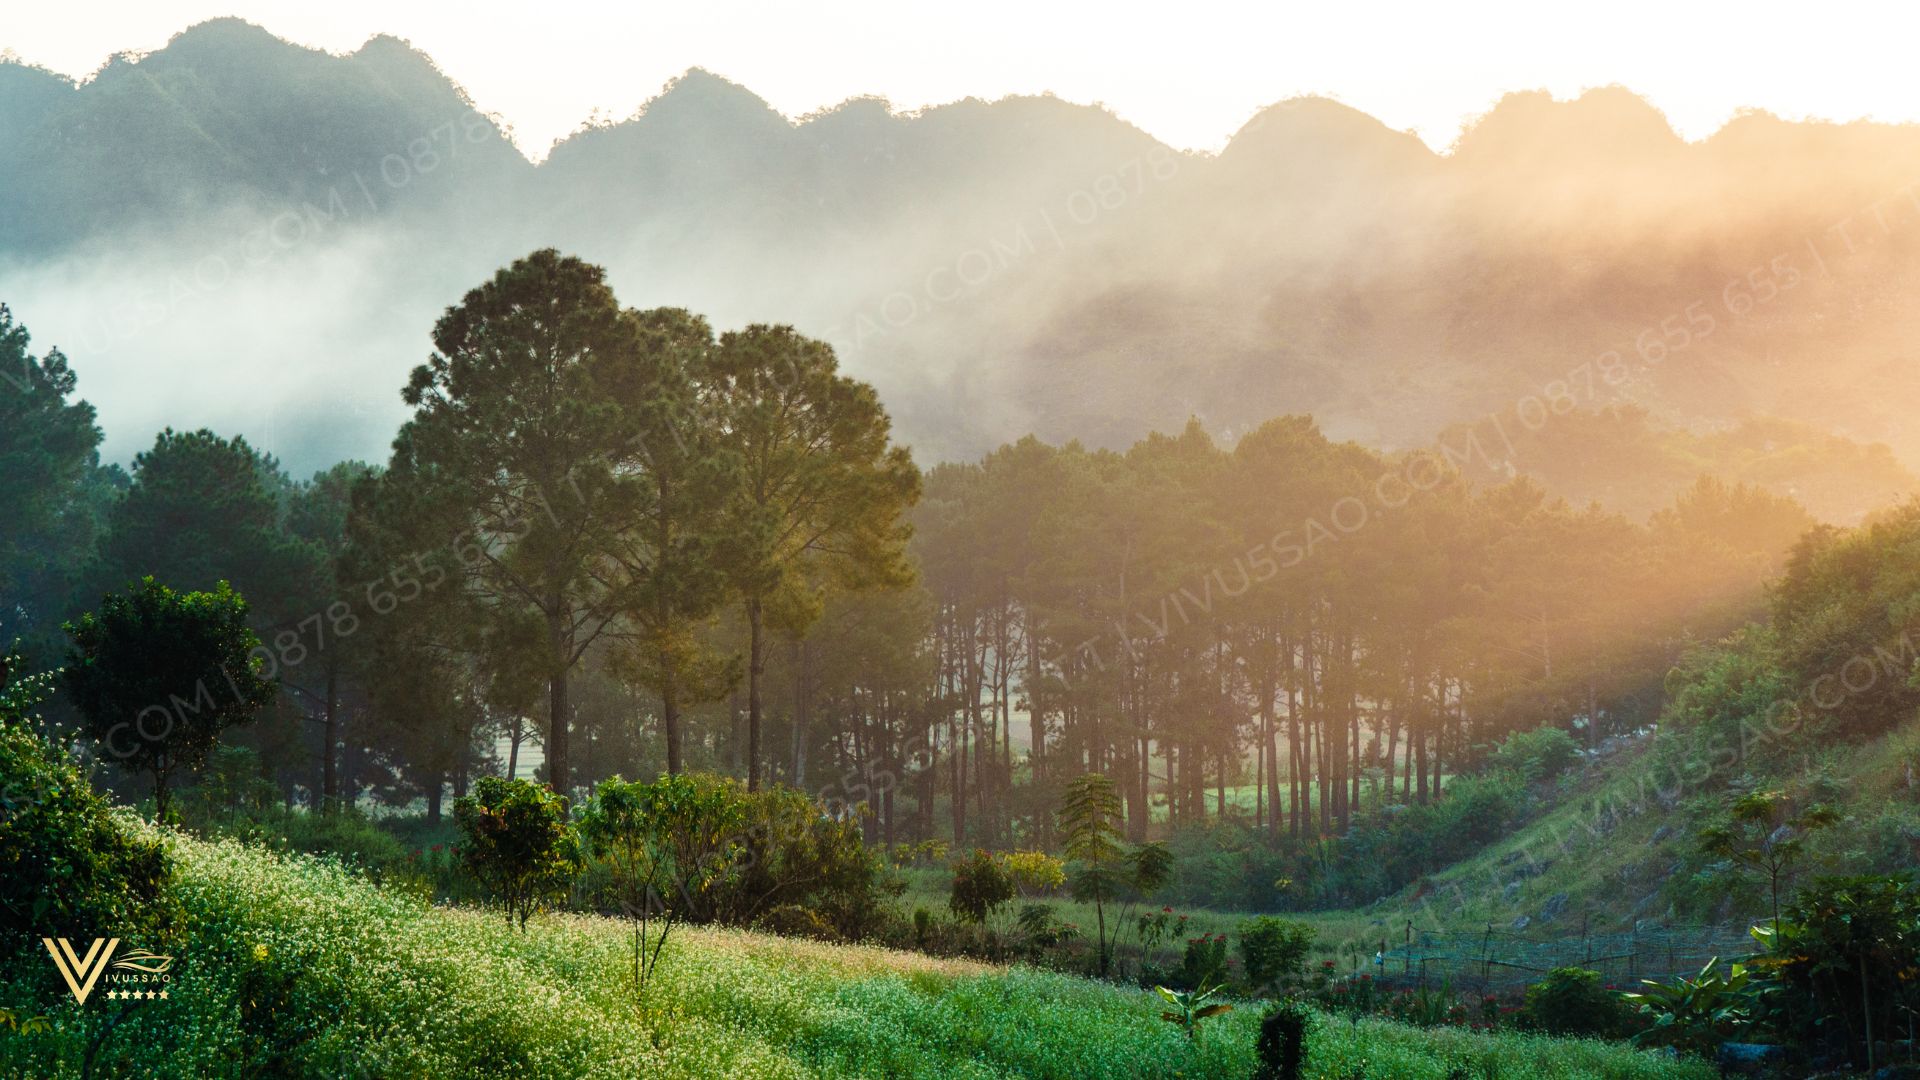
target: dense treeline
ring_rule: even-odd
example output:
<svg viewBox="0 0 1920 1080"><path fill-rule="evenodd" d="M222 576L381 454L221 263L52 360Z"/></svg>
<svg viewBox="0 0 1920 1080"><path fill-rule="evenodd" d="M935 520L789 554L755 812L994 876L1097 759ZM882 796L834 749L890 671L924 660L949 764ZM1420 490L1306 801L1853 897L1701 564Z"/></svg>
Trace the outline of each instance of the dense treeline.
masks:
<svg viewBox="0 0 1920 1080"><path fill-rule="evenodd" d="M1592 743L1657 717L1662 676L1688 636L1716 636L1745 616L1762 580L1809 520L1788 500L1704 479L1646 525L1553 501L1524 480L1472 491L1449 466L1451 451L1393 457L1325 439L1305 418L1281 418L1222 450L1197 427L1143 441L1122 455L1022 442L973 465L934 469L918 519L917 545L936 612L929 643L944 728L926 740L946 749L954 830L996 837L1043 820L1046 790L1088 769L1119 777L1132 833L1143 836L1162 792L1172 821L1200 821L1228 806L1227 785L1252 784L1252 822L1299 836L1343 831L1368 790L1419 803L1508 732L1557 723ZM1030 753L1012 750L1013 716L1032 716ZM1021 800L1019 782L1030 781L1041 797Z"/></svg>
<svg viewBox="0 0 1920 1080"><path fill-rule="evenodd" d="M481 774L533 771L572 791L608 778L704 768L794 785L866 810L870 840L1047 844L1062 785L1090 771L1115 778L1129 835L1226 818L1301 843L1346 831L1365 807L1429 803L1507 734L1550 724L1590 745L1656 718L1665 674L1688 641L1717 638L1745 618L1809 517L1791 500L1705 477L1645 523L1555 500L1524 479L1469 484L1487 460L1470 435L1431 452L1389 454L1327 439L1306 417L1280 417L1224 448L1195 424L1117 452L1021 440L975 462L917 472L870 388L839 373L830 349L781 327L717 334L690 312L621 309L595 266L539 251L470 293L434 327L435 352L403 391L413 411L385 468L349 462L300 482L242 439L165 431L127 474L97 462L98 431L58 353L37 360L8 318L4 363L28 392L6 395L12 492L5 627L52 663L62 655L61 622L145 574L181 591L229 583L248 600L262 670L284 688L266 721L235 732L290 804L425 799L430 817Z"/></svg>
<svg viewBox="0 0 1920 1080"><path fill-rule="evenodd" d="M1746 772L1791 773L1806 763L1809 749L1826 749L1887 734L1911 717L1920 697L1914 676L1920 624L1913 598L1920 592L1920 503L1908 503L1850 531L1821 526L1800 537L1770 593L1765 620L1691 652L1674 672L1668 748L1676 775L1686 787L1714 792L1739 783Z"/></svg>

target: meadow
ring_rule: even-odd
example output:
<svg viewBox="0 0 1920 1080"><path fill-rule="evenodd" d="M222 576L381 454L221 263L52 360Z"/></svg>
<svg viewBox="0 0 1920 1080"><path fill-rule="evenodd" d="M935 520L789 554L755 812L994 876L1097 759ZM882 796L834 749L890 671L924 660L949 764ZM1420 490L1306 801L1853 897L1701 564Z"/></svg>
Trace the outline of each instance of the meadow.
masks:
<svg viewBox="0 0 1920 1080"><path fill-rule="evenodd" d="M1161 1019L1159 1000L1149 993L1065 975L719 929L693 929L675 934L654 983L637 1002L627 980L628 923L596 916L543 914L522 934L495 911L436 905L377 886L334 862L170 833L186 927L170 999L80 1010L63 1001L48 1030L0 1038L0 1066L8 1076L80 1075L90 1045L99 1042L93 1075L409 1077L1039 1077L1112 1078L1249 1076L1259 1007L1248 1003L1206 1024L1197 1040ZM1321 1019L1309 1033L1309 1076L1331 1078L1678 1078L1711 1076L1707 1067L1605 1043ZM6 991L15 995L46 965L13 965Z"/></svg>

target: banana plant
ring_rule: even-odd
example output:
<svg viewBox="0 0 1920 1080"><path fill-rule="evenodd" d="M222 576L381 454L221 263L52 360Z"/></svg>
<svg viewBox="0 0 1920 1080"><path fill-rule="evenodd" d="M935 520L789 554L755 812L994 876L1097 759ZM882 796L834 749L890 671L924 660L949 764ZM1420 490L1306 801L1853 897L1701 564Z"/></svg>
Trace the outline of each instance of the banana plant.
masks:
<svg viewBox="0 0 1920 1080"><path fill-rule="evenodd" d="M1219 991L1219 986L1208 988L1204 987L1190 991L1174 991L1164 986L1155 986L1156 991L1172 1008L1162 1013L1162 1018L1169 1022L1179 1024L1190 1038L1197 1040L1201 1021L1212 1016L1231 1011L1232 1005L1222 1002L1210 1002Z"/></svg>
<svg viewBox="0 0 1920 1080"><path fill-rule="evenodd" d="M1709 961L1694 978L1680 977L1670 984L1643 979L1645 991L1621 995L1638 1006L1641 1013L1652 1020L1652 1025L1635 1038L1642 1045L1660 1045L1707 1054L1721 1041L1745 1028L1752 1019L1754 1001L1749 989L1750 975L1745 965L1732 963L1724 976L1715 970L1719 962L1717 957Z"/></svg>

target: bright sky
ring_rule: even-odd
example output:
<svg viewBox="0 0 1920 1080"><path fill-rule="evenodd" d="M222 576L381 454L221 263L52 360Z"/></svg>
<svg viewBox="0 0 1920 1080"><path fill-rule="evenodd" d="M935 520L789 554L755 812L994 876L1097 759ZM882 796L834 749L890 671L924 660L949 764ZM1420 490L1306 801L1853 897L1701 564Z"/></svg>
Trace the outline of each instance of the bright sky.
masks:
<svg viewBox="0 0 1920 1080"><path fill-rule="evenodd" d="M1182 148L1215 149L1261 105L1303 93L1326 93L1444 149L1465 119L1484 112L1504 91L1545 88L1564 98L1592 86L1621 83L1649 97L1687 138L1707 136L1742 105L1764 108L1789 118L1920 120L1920 80L1911 75L1920 5L1844 2L1779 4L1638 0L1572 5L1494 0L1387 3L1216 2L1100 4L1017 0L929 3L906 0L698 0L676 3L564 0L422 4L391 0L71 0L43 5L10 0L0 22L0 46L35 64L83 77L115 50L152 50L192 22L236 13L289 40L349 52L377 31L404 37L434 57L478 102L513 123L520 146L536 159L595 110L623 118L686 67L702 66L740 82L792 117L861 94L883 94L900 107L1049 90L1070 101L1098 101L1163 140Z"/></svg>

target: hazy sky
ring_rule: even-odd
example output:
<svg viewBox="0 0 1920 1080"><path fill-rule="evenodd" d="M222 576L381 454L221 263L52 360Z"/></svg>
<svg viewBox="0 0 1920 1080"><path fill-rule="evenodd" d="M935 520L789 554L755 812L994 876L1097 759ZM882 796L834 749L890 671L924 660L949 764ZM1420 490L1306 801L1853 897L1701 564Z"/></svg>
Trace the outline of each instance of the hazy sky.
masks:
<svg viewBox="0 0 1920 1080"><path fill-rule="evenodd" d="M1591 86L1622 83L1651 98L1687 138L1708 135L1741 106L1762 107L1790 118L1920 120L1920 80L1913 79L1911 54L1920 8L1882 3L1676 3L1671 0L1551 5L1538 2L1292 3L1069 4L1030 0L929 4L882 0L656 3L560 0L423 4L381 0L135 0L33 4L9 0L0 22L0 45L33 62L80 78L118 49L153 50L190 23L235 13L298 43L347 52L378 31L408 38L468 88L481 108L505 116L524 151L537 158L596 109L623 118L684 68L699 65L741 82L793 117L860 94L881 94L902 107L1049 90L1073 101L1100 101L1169 144L1214 150L1260 106L1301 93L1326 93L1445 149L1464 120L1484 111L1506 90L1545 88L1564 98Z"/></svg>

